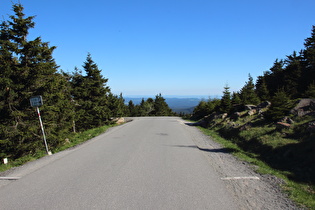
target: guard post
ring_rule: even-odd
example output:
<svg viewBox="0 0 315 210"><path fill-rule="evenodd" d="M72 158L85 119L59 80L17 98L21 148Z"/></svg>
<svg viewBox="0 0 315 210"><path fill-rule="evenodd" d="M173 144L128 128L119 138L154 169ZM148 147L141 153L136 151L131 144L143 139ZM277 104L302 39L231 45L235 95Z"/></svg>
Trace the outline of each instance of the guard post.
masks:
<svg viewBox="0 0 315 210"><path fill-rule="evenodd" d="M43 104L42 96L38 95L40 96L34 96L30 98L30 103L32 107L36 107L36 109L39 119L42 132L45 146L47 154L49 155L53 154L48 150L47 140L46 142L46 136L45 134L43 125L40 113L39 106L42 106Z"/></svg>

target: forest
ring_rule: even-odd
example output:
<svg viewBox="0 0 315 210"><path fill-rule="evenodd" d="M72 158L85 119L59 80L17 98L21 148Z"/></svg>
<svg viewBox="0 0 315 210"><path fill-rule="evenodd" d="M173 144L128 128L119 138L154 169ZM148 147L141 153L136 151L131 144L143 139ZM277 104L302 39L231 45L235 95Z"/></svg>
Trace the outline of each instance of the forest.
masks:
<svg viewBox="0 0 315 210"><path fill-rule="evenodd" d="M293 106L293 101L300 98L315 98L315 26L313 26L310 38L306 38L304 43L305 49L303 49L299 52L294 51L291 55L287 55L285 59L276 59L272 67L264 72L262 76L258 76L256 83L250 74L246 83L239 91L230 93L228 83L224 88L222 99L211 99L208 101L202 101L195 109L192 118L197 120L212 113L214 111L226 113L232 113L237 111L239 107L250 104L257 105L262 102L266 101L270 101L272 105L265 117L271 120L276 121L287 115L287 113Z"/></svg>
<svg viewBox="0 0 315 210"><path fill-rule="evenodd" d="M29 30L35 27L34 16L27 16L23 13L24 7L20 4L13 4L14 15L9 16L8 20L2 21L0 27L0 139L0 159L7 158L14 160L24 156L34 154L45 149L36 109L30 105L30 98L34 96L41 96L43 100L43 105L39 107L50 149L58 148L64 144L66 139L73 133L84 131L113 123L112 119L124 116L165 116L173 114L161 94L156 95L155 99L150 98L135 106L131 100L127 106L122 95L114 95L107 84L108 79L101 75L101 71L89 53L82 65L82 69L77 68L71 73L60 70L52 55L56 48L38 37L33 40L28 40Z"/></svg>
<svg viewBox="0 0 315 210"><path fill-rule="evenodd" d="M305 39L304 48L298 53L294 51L291 55L287 55L284 59L276 59L271 68L263 73L255 82L250 73L244 86L238 91L230 93L230 86L225 85L222 98L212 98L202 101L196 106L190 119L194 121L193 125L201 126L204 132L221 143L227 151L250 163L254 164L257 171L262 174L271 174L283 180L282 188L291 198L305 207L314 209L315 205L315 112L315 26L313 26L310 37Z"/></svg>

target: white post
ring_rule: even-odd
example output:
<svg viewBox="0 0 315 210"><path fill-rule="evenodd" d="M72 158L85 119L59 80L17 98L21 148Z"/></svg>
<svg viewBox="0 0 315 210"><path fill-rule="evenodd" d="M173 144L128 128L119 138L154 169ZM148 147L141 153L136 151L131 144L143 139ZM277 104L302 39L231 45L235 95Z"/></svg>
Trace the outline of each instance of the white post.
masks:
<svg viewBox="0 0 315 210"><path fill-rule="evenodd" d="M5 165L8 164L8 158L5 158L4 157L3 162Z"/></svg>
<svg viewBox="0 0 315 210"><path fill-rule="evenodd" d="M38 107L36 107L40 123L41 129L43 134L44 144L45 142L46 151L48 155L51 155L51 153L48 149L48 147L45 134L43 124L41 118L40 111Z"/></svg>

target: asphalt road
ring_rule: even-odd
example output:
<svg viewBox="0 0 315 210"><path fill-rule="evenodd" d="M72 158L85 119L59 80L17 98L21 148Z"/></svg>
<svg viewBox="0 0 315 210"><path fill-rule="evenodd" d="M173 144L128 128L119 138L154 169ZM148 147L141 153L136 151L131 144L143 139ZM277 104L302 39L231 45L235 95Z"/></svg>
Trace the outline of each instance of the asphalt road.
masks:
<svg viewBox="0 0 315 210"><path fill-rule="evenodd" d="M146 118L136 118L131 122L113 128L109 131L74 149L47 157L23 167L9 175L20 176L19 180L0 180L0 209L144 209L238 209L222 179L215 171L206 156L198 149L189 133L189 129L196 129L184 124L180 118L172 117L148 117Z"/></svg>

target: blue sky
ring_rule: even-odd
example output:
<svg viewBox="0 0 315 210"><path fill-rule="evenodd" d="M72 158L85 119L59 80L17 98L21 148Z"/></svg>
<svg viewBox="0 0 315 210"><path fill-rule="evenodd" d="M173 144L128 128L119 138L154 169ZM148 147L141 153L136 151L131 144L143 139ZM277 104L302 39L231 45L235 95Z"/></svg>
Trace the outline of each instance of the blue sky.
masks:
<svg viewBox="0 0 315 210"><path fill-rule="evenodd" d="M249 72L255 79L269 69L277 58L281 59L295 51L299 51L304 48L304 39L310 36L312 27L315 23L315 0L179 0L56 0L52 1L42 0L20 0L27 16L36 15L35 21L36 25L30 32L29 40L40 36L52 46L58 46L54 53L54 57L61 70L72 72L75 66L81 69L88 53L91 53L93 59L101 70L104 77L109 79L108 83L113 93L118 94L122 92L124 96L137 95L146 95L153 96L159 93L163 95L221 95L226 83L234 91L238 90L247 82ZM8 20L8 14L13 14L11 1L19 2L15 0L0 0L0 14L3 20Z"/></svg>

